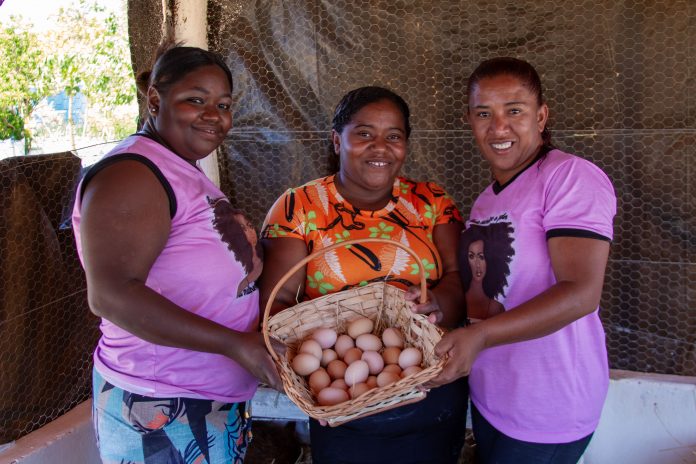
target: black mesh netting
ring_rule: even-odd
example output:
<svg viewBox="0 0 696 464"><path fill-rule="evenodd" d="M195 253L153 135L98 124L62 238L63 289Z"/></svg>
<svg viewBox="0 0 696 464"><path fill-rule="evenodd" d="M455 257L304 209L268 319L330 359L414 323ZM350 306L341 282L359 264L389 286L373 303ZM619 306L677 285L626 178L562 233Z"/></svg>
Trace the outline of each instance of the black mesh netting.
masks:
<svg viewBox="0 0 696 464"><path fill-rule="evenodd" d="M412 108L414 129L405 174L420 180L432 180L444 185L466 215L474 197L490 179L462 121L467 76L482 59L507 54L527 59L537 67L545 84L555 144L596 162L612 179L620 201L601 314L607 328L611 368L696 376L696 218L694 167L696 154L696 5L690 0L635 2L521 0L516 2L283 0L253 2L208 0L209 46L227 58L235 77L235 123L221 160L223 190L260 225L267 209L282 191L327 173L328 138L333 107L344 92L367 83L391 87L406 98ZM68 219L73 189L80 175L80 159L68 154L0 159L0 257L2 277L0 283L0 444L38 428L89 397L91 353L97 338L97 320L87 309L84 279L77 260ZM141 31L131 25L131 46L141 63L151 35L162 29L143 20ZM134 5L161 11L161 2L130 1Z"/></svg>

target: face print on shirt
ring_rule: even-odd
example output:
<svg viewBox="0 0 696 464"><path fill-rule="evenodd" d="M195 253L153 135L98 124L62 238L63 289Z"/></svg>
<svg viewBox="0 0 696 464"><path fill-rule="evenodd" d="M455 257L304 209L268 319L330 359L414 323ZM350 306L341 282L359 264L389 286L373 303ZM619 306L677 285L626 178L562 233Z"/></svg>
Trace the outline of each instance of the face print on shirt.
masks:
<svg viewBox="0 0 696 464"><path fill-rule="evenodd" d="M214 199L208 198L208 202L213 208L214 215L213 224L215 228L220 234L222 240L234 254L236 258L242 265L247 273L247 277L240 284L237 292L238 296L249 293L256 289L255 282L260 275L263 267L263 250L254 227L241 211L232 207L228 200L224 198Z"/></svg>
<svg viewBox="0 0 696 464"><path fill-rule="evenodd" d="M505 311L505 307L501 303L505 295L504 291L507 284L507 277L510 273L509 264L514 253L512 246L513 238L512 234L513 228L509 222L500 222L487 224L472 224L462 233L459 251L459 268L466 299L467 309L467 315L473 322L488 318Z"/></svg>

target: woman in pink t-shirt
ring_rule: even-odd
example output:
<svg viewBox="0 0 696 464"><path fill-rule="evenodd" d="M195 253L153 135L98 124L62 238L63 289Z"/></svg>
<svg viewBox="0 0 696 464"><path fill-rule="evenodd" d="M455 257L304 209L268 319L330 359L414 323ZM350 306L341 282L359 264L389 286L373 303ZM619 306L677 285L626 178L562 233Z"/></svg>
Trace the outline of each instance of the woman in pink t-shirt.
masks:
<svg viewBox="0 0 696 464"><path fill-rule="evenodd" d="M480 463L514 463L555 464L576 463L585 450L598 423L608 387L608 367L604 333L598 311L613 230L616 200L612 185L606 175L592 163L552 147L547 126L549 110L542 97L541 82L535 69L529 63L513 58L498 58L482 62L468 79L468 118L477 146L490 167L494 181L476 199L460 243L460 273L471 311L480 321L446 334L436 348L437 354L448 357L442 373L428 385L438 386L468 374L477 457ZM482 275L501 286L475 282L468 267ZM495 267L492 255L503 255Z"/></svg>

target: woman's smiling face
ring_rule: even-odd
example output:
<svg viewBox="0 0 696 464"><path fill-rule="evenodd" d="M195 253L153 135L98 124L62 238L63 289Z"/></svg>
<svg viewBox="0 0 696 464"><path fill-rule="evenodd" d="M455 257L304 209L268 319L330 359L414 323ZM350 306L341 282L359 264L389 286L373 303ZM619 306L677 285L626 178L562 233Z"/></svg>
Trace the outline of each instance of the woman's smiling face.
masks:
<svg viewBox="0 0 696 464"><path fill-rule="evenodd" d="M385 99L368 104L356 112L340 133L334 131L332 135L334 148L340 157L340 176L342 184L351 191L382 193L387 190L390 192L395 179L404 163L407 151L407 138L404 117L399 108L391 101Z"/></svg>
<svg viewBox="0 0 696 464"><path fill-rule="evenodd" d="M505 74L501 74L493 77L483 78L472 88L469 100L467 117L477 144L484 157L489 163L495 178L502 186L532 161L543 143L541 135L548 118L548 109L545 103L539 104L535 93L531 92L518 78Z"/></svg>
<svg viewBox="0 0 696 464"><path fill-rule="evenodd" d="M207 65L193 70L162 93L151 87L148 94L149 106L157 109L153 119L157 132L168 146L180 156L191 162L204 158L216 149L224 140L232 125L231 107L232 103L231 90L227 76L221 68L215 65Z"/></svg>

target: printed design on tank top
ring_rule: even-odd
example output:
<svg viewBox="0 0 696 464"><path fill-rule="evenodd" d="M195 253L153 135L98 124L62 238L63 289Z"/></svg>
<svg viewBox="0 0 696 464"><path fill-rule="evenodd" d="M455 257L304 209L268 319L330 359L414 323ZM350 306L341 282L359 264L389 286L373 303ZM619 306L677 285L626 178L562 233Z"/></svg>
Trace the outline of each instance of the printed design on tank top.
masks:
<svg viewBox="0 0 696 464"><path fill-rule="evenodd" d="M263 250L256 231L242 211L233 207L225 197L213 199L207 196L208 203L213 209L213 226L220 235L222 241L227 244L228 249L233 253L237 261L241 263L246 273L246 278L241 281L237 293L238 297L249 294L257 290L256 281L261 273L263 265Z"/></svg>
<svg viewBox="0 0 696 464"><path fill-rule="evenodd" d="M459 266L462 283L466 299L467 315L471 322L476 322L491 317L504 311L505 290L508 285L507 279L510 274L510 264L515 253L513 245L514 241L514 228L506 213L483 220L471 220L466 230L462 232L459 251Z"/></svg>

